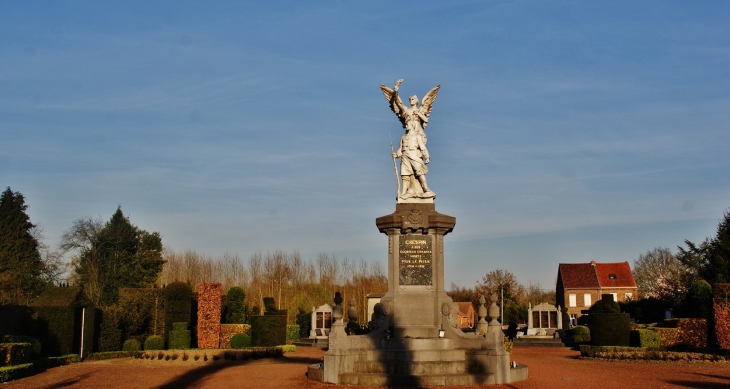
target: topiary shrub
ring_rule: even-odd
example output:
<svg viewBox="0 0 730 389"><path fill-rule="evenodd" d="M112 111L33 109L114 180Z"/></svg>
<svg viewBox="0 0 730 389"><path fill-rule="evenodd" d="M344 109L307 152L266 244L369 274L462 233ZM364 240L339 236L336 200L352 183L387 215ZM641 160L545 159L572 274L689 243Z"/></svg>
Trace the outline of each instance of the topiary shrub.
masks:
<svg viewBox="0 0 730 389"><path fill-rule="evenodd" d="M157 335L153 335L146 338L144 345L144 349L147 350L163 350L164 348L164 338L161 336Z"/></svg>
<svg viewBox="0 0 730 389"><path fill-rule="evenodd" d="M191 337L190 332L191 331L187 330L188 323L184 322L177 322L173 324L173 330L169 332L168 347L170 349L189 349L191 344Z"/></svg>
<svg viewBox="0 0 730 389"><path fill-rule="evenodd" d="M184 322L189 324L191 321L192 299L192 290L189 284L182 282L174 282L166 286L163 290L165 310L165 339L169 339L169 333L173 330L172 325L177 322Z"/></svg>
<svg viewBox="0 0 730 389"><path fill-rule="evenodd" d="M591 340L590 337L590 331L588 327L586 326L576 326L571 330L573 340L578 343L583 342L587 342Z"/></svg>
<svg viewBox="0 0 730 389"><path fill-rule="evenodd" d="M227 291L225 310L225 318L224 322L228 324L242 324L246 323L246 314L247 308L244 302L246 294L244 290L239 287L232 287Z"/></svg>
<svg viewBox="0 0 730 389"><path fill-rule="evenodd" d="M251 334L253 347L271 347L286 344L286 337L287 315L265 315L263 316L251 316Z"/></svg>
<svg viewBox="0 0 730 389"><path fill-rule="evenodd" d="M300 326L298 325L287 325L286 330L286 340L289 341L298 341L300 338Z"/></svg>
<svg viewBox="0 0 730 389"><path fill-rule="evenodd" d="M122 347L122 351L139 351L140 349L140 343L138 340L134 339L129 339L124 342L124 343Z"/></svg>
<svg viewBox="0 0 730 389"><path fill-rule="evenodd" d="M595 346L629 346L631 326L629 314L625 313L620 313L620 307L615 301L614 303L612 294L602 294L602 300L591 306L589 317L589 325L591 337L591 344Z"/></svg>
<svg viewBox="0 0 730 389"><path fill-rule="evenodd" d="M632 330L630 334L630 345L633 347L656 348L660 348L661 337L656 331L644 329L639 329L635 330Z"/></svg>
<svg viewBox="0 0 730 389"><path fill-rule="evenodd" d="M232 349L238 349L250 347L252 343L251 338L248 334L243 333L239 333L234 335L231 339L230 344Z"/></svg>

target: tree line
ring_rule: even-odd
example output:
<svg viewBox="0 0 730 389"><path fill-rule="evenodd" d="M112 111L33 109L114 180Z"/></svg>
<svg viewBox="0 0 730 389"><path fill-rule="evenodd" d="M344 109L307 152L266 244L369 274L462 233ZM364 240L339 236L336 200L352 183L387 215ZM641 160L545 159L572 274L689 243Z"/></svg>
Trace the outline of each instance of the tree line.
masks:
<svg viewBox="0 0 730 389"><path fill-rule="evenodd" d="M632 270L641 298L653 299L667 308L673 309L678 316L705 317L710 316L713 283L730 283L730 211L725 211L713 237L709 237L698 244L685 239L684 246L677 246L677 251L673 252L667 247L657 247L642 254L634 261Z"/></svg>

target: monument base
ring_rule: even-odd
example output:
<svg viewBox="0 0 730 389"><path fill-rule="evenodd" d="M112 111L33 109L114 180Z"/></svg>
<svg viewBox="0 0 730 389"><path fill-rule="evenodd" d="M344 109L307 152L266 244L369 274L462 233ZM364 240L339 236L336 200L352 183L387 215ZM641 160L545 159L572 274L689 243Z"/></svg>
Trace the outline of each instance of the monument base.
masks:
<svg viewBox="0 0 730 389"><path fill-rule="evenodd" d="M504 336L499 323L495 296L490 309L491 325L483 325L479 334L468 334L461 331L456 324L457 306L444 290L444 262L443 237L453 230L456 218L438 213L432 203L398 203L394 213L376 219L377 228L388 237L388 291L382 298L376 311L381 313L372 320L379 328L366 335L346 335L341 315L332 326L329 338L329 350L325 353L322 371L312 372L312 377L320 377L326 383L383 386L421 386L499 384L527 379L527 366L510 367L510 356L504 349Z"/></svg>

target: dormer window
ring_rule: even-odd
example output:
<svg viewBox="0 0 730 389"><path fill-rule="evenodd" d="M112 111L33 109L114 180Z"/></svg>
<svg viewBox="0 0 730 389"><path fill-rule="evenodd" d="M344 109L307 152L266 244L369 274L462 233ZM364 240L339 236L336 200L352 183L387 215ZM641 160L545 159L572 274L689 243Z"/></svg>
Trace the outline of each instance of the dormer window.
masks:
<svg viewBox="0 0 730 389"><path fill-rule="evenodd" d="M609 274L609 279L613 280L617 279L616 274L612 273Z"/></svg>

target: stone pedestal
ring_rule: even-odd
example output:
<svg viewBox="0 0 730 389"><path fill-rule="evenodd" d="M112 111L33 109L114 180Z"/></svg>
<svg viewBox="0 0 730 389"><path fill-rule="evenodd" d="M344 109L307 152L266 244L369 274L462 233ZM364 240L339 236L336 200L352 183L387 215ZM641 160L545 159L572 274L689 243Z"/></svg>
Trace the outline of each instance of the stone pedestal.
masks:
<svg viewBox="0 0 730 389"><path fill-rule="evenodd" d="M444 258L443 237L453 230L456 221L454 217L437 213L434 204L405 203L397 205L394 213L376 219L376 224L380 232L388 235L388 291L381 300L381 304L392 312L391 321L394 331L393 337L430 338L438 337L443 317L442 304L451 302L444 289Z"/></svg>
<svg viewBox="0 0 730 389"><path fill-rule="evenodd" d="M511 369L509 355L504 349L504 337L496 316L483 334L466 334L456 327L455 316L459 309L444 290L444 236L454 229L455 217L437 213L433 203L399 203L394 213L375 219L378 230L388 236L388 292L381 298L379 310L384 314L378 322L381 327L364 336L346 335L341 319L332 325L329 342L329 349L325 354L323 367L310 365L311 377L320 377L325 382L342 384L404 386L503 384L527 378L527 368L523 365Z"/></svg>

